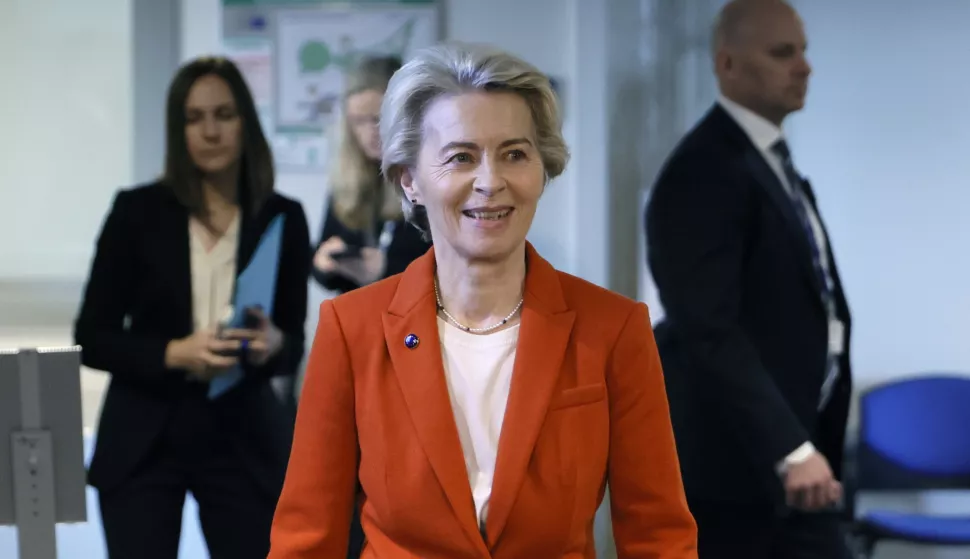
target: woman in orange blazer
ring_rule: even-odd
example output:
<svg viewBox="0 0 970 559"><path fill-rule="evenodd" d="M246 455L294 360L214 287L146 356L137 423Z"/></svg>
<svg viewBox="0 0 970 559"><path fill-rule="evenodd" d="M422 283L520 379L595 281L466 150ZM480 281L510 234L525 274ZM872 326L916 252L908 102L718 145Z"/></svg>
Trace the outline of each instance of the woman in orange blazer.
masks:
<svg viewBox="0 0 970 559"><path fill-rule="evenodd" d="M593 517L610 483L614 537L619 558L696 559L696 527L685 500L665 394L662 371L645 306L554 269L525 240L547 181L562 173L569 155L561 135L558 105L547 78L517 57L482 47L450 44L421 51L391 79L380 114L384 177L403 188L407 220L431 238L434 248L400 274L323 303L307 371L288 471L272 530L270 559L342 559L346 553L349 524L358 505L366 538L364 559L594 559ZM358 478L364 493L355 494Z"/></svg>

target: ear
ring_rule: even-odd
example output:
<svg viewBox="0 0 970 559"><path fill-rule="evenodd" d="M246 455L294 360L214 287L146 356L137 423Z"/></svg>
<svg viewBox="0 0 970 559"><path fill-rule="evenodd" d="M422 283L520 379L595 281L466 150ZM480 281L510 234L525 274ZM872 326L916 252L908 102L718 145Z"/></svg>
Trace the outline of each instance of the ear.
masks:
<svg viewBox="0 0 970 559"><path fill-rule="evenodd" d="M401 172L400 183L406 197L413 203L421 204L420 195L415 183L413 174L409 168L405 167Z"/></svg>
<svg viewBox="0 0 970 559"><path fill-rule="evenodd" d="M714 59L714 67L716 75L728 75L733 69L734 64L733 57L724 49L719 49L716 53Z"/></svg>

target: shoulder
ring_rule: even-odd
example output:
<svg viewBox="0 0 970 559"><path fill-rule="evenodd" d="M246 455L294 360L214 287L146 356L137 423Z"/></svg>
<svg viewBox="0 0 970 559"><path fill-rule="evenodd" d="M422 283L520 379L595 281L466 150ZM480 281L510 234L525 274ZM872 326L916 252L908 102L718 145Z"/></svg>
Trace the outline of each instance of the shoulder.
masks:
<svg viewBox="0 0 970 559"><path fill-rule="evenodd" d="M265 201L267 209L273 214L283 214L304 220L306 219L304 209L301 203L294 198L275 192Z"/></svg>
<svg viewBox="0 0 970 559"><path fill-rule="evenodd" d="M157 225L159 221L167 219L171 216L184 212L184 208L170 188L160 182L153 182L119 189L115 194L106 217L115 223L124 224L129 228L140 229Z"/></svg>
<svg viewBox="0 0 970 559"><path fill-rule="evenodd" d="M123 188L116 192L114 203L114 208L131 210L140 209L145 210L158 209L159 204L168 203L178 204L177 198L169 187L160 181L156 181Z"/></svg>
<svg viewBox="0 0 970 559"><path fill-rule="evenodd" d="M684 173L699 174L715 172L731 164L739 155L743 155L747 143L742 130L724 110L715 105L683 137L676 145L665 162L657 183L662 183L664 178L671 175Z"/></svg>
<svg viewBox="0 0 970 559"><path fill-rule="evenodd" d="M334 311L346 336L350 336L355 333L362 333L376 329L380 332L383 313L388 309L400 283L401 275L398 274L337 296L323 303L332 305Z"/></svg>
<svg viewBox="0 0 970 559"><path fill-rule="evenodd" d="M740 129L723 110L713 108L711 113L702 120L681 140L663 165L651 190L646 208L648 225L655 218L680 218L681 212L670 213L672 208L680 209L701 207L712 209L726 204L733 205L742 203L753 182L747 166L748 156L753 148ZM696 203L698 199L708 200L708 204L704 205Z"/></svg>
<svg viewBox="0 0 970 559"><path fill-rule="evenodd" d="M256 220L260 227L266 227L278 216L284 216L284 234L294 243L297 237L306 238L305 242L309 247L309 230L306 215L302 204L295 199L274 192L266 201L260 212L261 216Z"/></svg>
<svg viewBox="0 0 970 559"><path fill-rule="evenodd" d="M557 271L565 300L568 307L576 313L576 327L579 334L585 337L595 337L612 344L631 321L643 321L649 324L649 310L645 304L564 272Z"/></svg>

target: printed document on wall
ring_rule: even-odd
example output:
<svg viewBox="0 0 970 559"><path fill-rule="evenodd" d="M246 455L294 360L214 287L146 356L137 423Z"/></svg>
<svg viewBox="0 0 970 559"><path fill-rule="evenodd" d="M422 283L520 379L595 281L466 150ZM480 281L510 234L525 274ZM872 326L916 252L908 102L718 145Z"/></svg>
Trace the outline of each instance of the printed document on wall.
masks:
<svg viewBox="0 0 970 559"><path fill-rule="evenodd" d="M313 10L280 10L275 19L276 71L277 75L276 124L278 131L300 130L326 133L336 120L344 75L362 56L369 54L397 55L405 59L416 49L437 43L438 20L435 7L388 7L376 8L351 7Z"/></svg>

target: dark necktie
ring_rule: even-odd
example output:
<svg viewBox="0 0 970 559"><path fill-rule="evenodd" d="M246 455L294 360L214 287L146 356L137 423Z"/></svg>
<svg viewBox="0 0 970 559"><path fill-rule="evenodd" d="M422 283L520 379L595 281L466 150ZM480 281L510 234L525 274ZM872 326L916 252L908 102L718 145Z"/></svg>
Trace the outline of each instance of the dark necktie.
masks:
<svg viewBox="0 0 970 559"><path fill-rule="evenodd" d="M834 289L832 278L823 264L821 249L809 216L809 204L803 186L804 180L794 167L790 151L785 140L781 139L773 145L772 150L781 158L784 172L790 187L789 194L796 214L808 241L810 247L814 270L822 287L821 295L826 306L830 304Z"/></svg>
<svg viewBox="0 0 970 559"><path fill-rule="evenodd" d="M781 158L783 170L790 188L789 193L795 213L807 238L811 253L814 270L822 287L821 297L829 320L835 320L834 282L830 272L823 264L821 248L809 215L809 203L804 190L804 180L794 167L790 151L785 140L781 138L772 146L772 150ZM819 409L824 408L827 403L834 385L839 373L838 356L829 352L819 405Z"/></svg>

